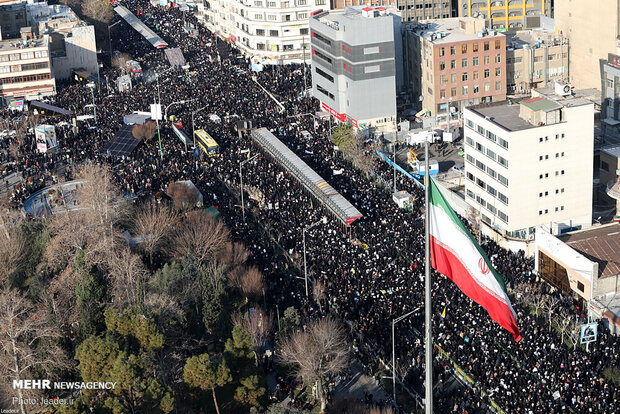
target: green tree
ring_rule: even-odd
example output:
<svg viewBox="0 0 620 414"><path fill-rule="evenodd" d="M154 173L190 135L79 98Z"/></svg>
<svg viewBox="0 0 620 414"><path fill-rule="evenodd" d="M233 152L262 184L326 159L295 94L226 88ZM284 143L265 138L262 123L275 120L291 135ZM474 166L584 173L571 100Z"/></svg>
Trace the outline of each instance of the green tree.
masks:
<svg viewBox="0 0 620 414"><path fill-rule="evenodd" d="M97 381L107 381L109 372L113 366L119 351L119 345L110 337L102 338L95 336L90 336L83 341L76 349L75 359L79 362L78 369L84 382Z"/></svg>
<svg viewBox="0 0 620 414"><path fill-rule="evenodd" d="M130 337L136 340L140 348L148 352L156 351L162 348L164 344L164 334L160 332L155 322L150 318L138 313L136 307L129 307L120 312L116 309L112 308L108 308L105 312L105 320L108 330L115 332L126 337Z"/></svg>
<svg viewBox="0 0 620 414"><path fill-rule="evenodd" d="M301 320L298 311L292 306L285 309L283 316L281 319L281 331L282 336L284 336L296 329L300 324Z"/></svg>
<svg viewBox="0 0 620 414"><path fill-rule="evenodd" d="M339 123L332 131L332 135L330 141L335 145L343 152L347 153L355 144L356 138L351 124L345 124Z"/></svg>
<svg viewBox="0 0 620 414"><path fill-rule="evenodd" d="M243 404L258 407L262 406L258 399L264 396L266 388L260 386L261 382L259 375L252 375L246 378L240 380L240 386L236 388L234 399Z"/></svg>
<svg viewBox="0 0 620 414"><path fill-rule="evenodd" d="M225 353L231 365L244 365L249 361L253 361L253 349L250 335L244 330L242 326L238 325L232 329L232 337L227 340L225 344Z"/></svg>
<svg viewBox="0 0 620 414"><path fill-rule="evenodd" d="M86 259L83 250L78 250L74 259L74 268L79 276L75 286L75 291L78 309L79 322L78 335L82 338L102 332L104 327L103 308L106 301L107 293L105 281L97 268Z"/></svg>
<svg viewBox="0 0 620 414"><path fill-rule="evenodd" d="M215 407L218 414L220 413L215 391L216 388L224 386L232 381L232 377L228 368L225 360L218 362L212 362L208 354L202 354L198 356L190 357L186 362L184 369L184 380L187 385L193 388L203 391L211 390Z"/></svg>

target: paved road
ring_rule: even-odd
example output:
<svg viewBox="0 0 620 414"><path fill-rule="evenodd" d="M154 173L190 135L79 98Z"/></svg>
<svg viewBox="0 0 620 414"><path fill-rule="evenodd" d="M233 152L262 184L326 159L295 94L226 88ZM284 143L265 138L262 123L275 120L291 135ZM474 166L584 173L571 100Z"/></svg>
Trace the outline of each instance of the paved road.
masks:
<svg viewBox="0 0 620 414"><path fill-rule="evenodd" d="M351 378L340 382L336 386L334 394L335 396L352 397L359 400L363 400L365 391L373 395L374 401L387 400L389 398L380 386L376 384L375 379L365 373L363 367L360 362L356 360L352 363L351 370Z"/></svg>

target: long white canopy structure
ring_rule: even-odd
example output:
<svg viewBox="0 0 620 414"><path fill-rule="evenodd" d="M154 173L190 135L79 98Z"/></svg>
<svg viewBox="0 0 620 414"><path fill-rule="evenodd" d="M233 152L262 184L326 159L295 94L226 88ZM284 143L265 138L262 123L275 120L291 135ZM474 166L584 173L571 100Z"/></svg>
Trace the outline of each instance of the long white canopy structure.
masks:
<svg viewBox="0 0 620 414"><path fill-rule="evenodd" d="M312 195L318 201L344 224L348 226L363 215L357 209L338 192L266 128L260 128L252 131L251 135L255 143L263 150L277 161L286 171L294 176Z"/></svg>
<svg viewBox="0 0 620 414"><path fill-rule="evenodd" d="M123 6L118 6L114 8L115 12L137 31L154 47L158 49L165 48L169 45L152 30L146 25L138 18L126 8Z"/></svg>

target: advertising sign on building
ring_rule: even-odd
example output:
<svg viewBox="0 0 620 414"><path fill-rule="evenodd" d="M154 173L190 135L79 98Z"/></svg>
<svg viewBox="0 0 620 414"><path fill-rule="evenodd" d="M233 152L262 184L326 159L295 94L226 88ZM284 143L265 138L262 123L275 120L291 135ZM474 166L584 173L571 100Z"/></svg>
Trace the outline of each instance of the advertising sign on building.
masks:
<svg viewBox="0 0 620 414"><path fill-rule="evenodd" d="M24 104L24 100L14 100L9 103L9 107L11 110L22 111L23 111Z"/></svg>
<svg viewBox="0 0 620 414"><path fill-rule="evenodd" d="M55 127L52 125L40 125L35 128L35 137L37 145L37 150L42 153L46 152L56 147L57 145L57 141L55 131Z"/></svg>

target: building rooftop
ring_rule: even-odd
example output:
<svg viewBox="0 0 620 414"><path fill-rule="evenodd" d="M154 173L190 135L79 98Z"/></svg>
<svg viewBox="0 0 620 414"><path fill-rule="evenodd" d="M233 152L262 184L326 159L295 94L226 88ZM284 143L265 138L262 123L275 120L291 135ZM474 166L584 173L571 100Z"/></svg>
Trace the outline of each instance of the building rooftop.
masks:
<svg viewBox="0 0 620 414"><path fill-rule="evenodd" d="M458 42L479 39L493 38L503 35L496 31L484 29L474 33L474 32L469 33L462 29L462 24L469 25L473 25L477 23L483 27L484 25L484 19L478 19L471 17L462 17L458 18L451 18L436 20L426 20L419 23L426 26L419 35L428 39L434 44L441 44Z"/></svg>
<svg viewBox="0 0 620 414"><path fill-rule="evenodd" d="M358 7L348 6L341 10L327 10L312 17L324 23L330 23L337 30L338 24L344 20L373 19L384 17L393 14L399 14L396 9L383 7Z"/></svg>
<svg viewBox="0 0 620 414"><path fill-rule="evenodd" d="M516 102L510 100L504 101L480 104L465 108L487 119L506 130L511 131L520 131L537 127L535 126L520 117L520 105Z"/></svg>
<svg viewBox="0 0 620 414"><path fill-rule="evenodd" d="M601 148L601 152L602 151L617 158L620 158L620 146L610 146L612 147Z"/></svg>
<svg viewBox="0 0 620 414"><path fill-rule="evenodd" d="M582 254L590 260L598 263L599 267L599 278L603 278L613 276L620 274L620 258L617 253L620 252L620 223L615 223L558 237L562 241L575 250Z"/></svg>
<svg viewBox="0 0 620 414"><path fill-rule="evenodd" d="M546 87L542 88L537 88L533 89L532 96L542 96L559 104L565 107L573 107L596 103L597 97L596 90L591 89L575 90L574 89L571 95L564 97L556 94L553 87ZM600 92L598 92L598 98L600 102Z"/></svg>
<svg viewBox="0 0 620 414"><path fill-rule="evenodd" d="M24 44L21 39L9 39L0 41L0 52L4 52L14 50L22 50L31 48L42 47L46 47L49 40L48 36L43 36L38 38L30 39Z"/></svg>
<svg viewBox="0 0 620 414"><path fill-rule="evenodd" d="M529 108L534 111L542 111L547 112L555 110L562 108L562 106L557 103L543 97L536 97L522 100L521 104Z"/></svg>
<svg viewBox="0 0 620 414"><path fill-rule="evenodd" d="M544 45L551 46L558 46L562 44L568 44L568 38L561 38L557 32L550 30L539 28L538 29L520 30L516 32L506 33L507 39L507 49L520 49L526 46L536 48L540 47Z"/></svg>

